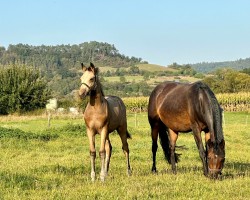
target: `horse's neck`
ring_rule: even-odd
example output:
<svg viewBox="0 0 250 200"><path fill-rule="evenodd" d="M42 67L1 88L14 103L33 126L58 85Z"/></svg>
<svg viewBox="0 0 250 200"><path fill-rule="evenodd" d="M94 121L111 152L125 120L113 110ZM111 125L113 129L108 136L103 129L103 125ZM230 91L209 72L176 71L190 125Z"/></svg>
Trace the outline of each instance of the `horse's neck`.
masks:
<svg viewBox="0 0 250 200"><path fill-rule="evenodd" d="M90 105L93 106L97 107L102 105L105 101L104 94L103 94L101 86L99 81L97 81L97 86L95 91L91 91L90 96Z"/></svg>

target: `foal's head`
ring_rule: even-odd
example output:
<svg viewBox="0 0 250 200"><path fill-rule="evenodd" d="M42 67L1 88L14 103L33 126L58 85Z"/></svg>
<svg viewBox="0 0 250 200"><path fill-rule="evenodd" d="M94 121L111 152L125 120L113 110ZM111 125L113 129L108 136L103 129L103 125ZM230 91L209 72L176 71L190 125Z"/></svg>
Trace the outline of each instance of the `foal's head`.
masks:
<svg viewBox="0 0 250 200"><path fill-rule="evenodd" d="M91 62L89 67L84 66L82 62L81 64L83 72L83 74L80 79L81 81L81 86L79 90L79 96L82 98L84 98L91 90L95 90L97 86L97 74L98 70Z"/></svg>
<svg viewBox="0 0 250 200"><path fill-rule="evenodd" d="M220 175L222 170L224 166L225 156L225 142L223 139L220 143L216 144L209 139L207 143L207 161L209 176L211 176L213 178L218 178L218 175Z"/></svg>

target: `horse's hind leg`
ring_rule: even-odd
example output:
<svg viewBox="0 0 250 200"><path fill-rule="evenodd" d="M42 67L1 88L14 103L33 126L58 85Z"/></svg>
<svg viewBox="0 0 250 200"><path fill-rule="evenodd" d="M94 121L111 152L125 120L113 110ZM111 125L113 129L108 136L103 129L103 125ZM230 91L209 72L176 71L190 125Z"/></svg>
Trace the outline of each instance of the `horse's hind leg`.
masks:
<svg viewBox="0 0 250 200"><path fill-rule="evenodd" d="M176 170L176 165L175 150L176 142L178 137L178 133L173 131L174 130L169 129L169 133L170 147L170 155L171 153L170 158L171 164L173 173L175 174L177 173Z"/></svg>
<svg viewBox="0 0 250 200"><path fill-rule="evenodd" d="M152 162L152 167L151 171L154 173L158 172L157 171L156 166L156 154L158 147L157 140L158 142L159 127L159 123L157 122L150 122L151 127L151 131L152 145L152 158L153 164Z"/></svg>
<svg viewBox="0 0 250 200"><path fill-rule="evenodd" d="M105 171L108 172L109 168L110 160L112 152L112 147L111 143L109 139L109 137L107 137L105 145L106 156L105 163Z"/></svg>
<svg viewBox="0 0 250 200"><path fill-rule="evenodd" d="M127 173L129 177L132 174L130 165L129 154L129 149L127 139L128 137L127 132L128 134L127 129L127 127L125 126L121 127L120 126L117 130L120 136L122 143L122 148L126 158L127 162Z"/></svg>

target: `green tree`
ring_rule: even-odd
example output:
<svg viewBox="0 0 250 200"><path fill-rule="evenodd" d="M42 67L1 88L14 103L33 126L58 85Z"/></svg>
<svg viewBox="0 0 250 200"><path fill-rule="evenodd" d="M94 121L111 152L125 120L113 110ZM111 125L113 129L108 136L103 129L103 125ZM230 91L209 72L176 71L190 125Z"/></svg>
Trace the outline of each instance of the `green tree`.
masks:
<svg viewBox="0 0 250 200"><path fill-rule="evenodd" d="M0 114L7 114L17 112L22 112L29 111L44 107L47 101L50 96L50 92L47 87L47 83L41 76L39 71L33 68L29 68L24 66L9 66L7 67L0 67L0 109Z"/></svg>
<svg viewBox="0 0 250 200"><path fill-rule="evenodd" d="M205 78L204 79L203 81L208 84L215 93L231 93L235 92L246 91L246 92L250 91L250 76L247 74L243 73L230 69L220 69L222 70L217 70L214 76L209 76Z"/></svg>

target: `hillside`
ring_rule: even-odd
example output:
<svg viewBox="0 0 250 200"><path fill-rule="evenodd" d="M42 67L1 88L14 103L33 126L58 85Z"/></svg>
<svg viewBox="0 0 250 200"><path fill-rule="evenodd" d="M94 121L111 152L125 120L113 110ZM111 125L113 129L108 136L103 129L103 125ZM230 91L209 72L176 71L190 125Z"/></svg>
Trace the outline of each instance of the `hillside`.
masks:
<svg viewBox="0 0 250 200"><path fill-rule="evenodd" d="M234 61L216 62L204 62L190 65L193 67L191 68L193 68L198 72L204 73L208 73L214 71L218 69L225 68L229 68L237 70L242 70L246 68L250 68L250 58L245 58L247 59L241 59Z"/></svg>
<svg viewBox="0 0 250 200"><path fill-rule="evenodd" d="M82 74L80 64L82 62L87 65L92 61L100 70L100 76L104 84L104 89L107 94L119 94L119 96L148 96L154 87L160 82L168 80L182 82L192 82L203 79L204 75L196 72L208 73L217 69L226 67L241 70L245 68L250 68L250 58L229 62L205 63L206 62L189 65L180 65L173 63L167 67L154 64L149 64L140 58L130 57L120 54L118 49L113 45L106 43L93 41L91 42L85 42L77 45L35 46L24 44L11 45L6 49L0 46L0 68L7 65L13 65L33 67L40 70L42 76L47 79L48 85L51 90L54 97L63 98L67 97L71 98L72 91L79 89L79 79Z"/></svg>
<svg viewBox="0 0 250 200"><path fill-rule="evenodd" d="M115 46L107 43L93 41L91 42L86 42L76 45L67 45L47 46L43 45L39 46L35 46L24 44L10 45L6 50L4 47L0 47L0 66L13 65L22 65L34 67L39 69L44 77L47 78L49 87L53 92L53 96L63 96L71 93L75 89L79 87L79 78L81 74L80 69L80 62L87 64L91 62L98 66L109 66L110 69L120 69L142 63L148 63L139 58L133 57L129 57L119 53Z"/></svg>

